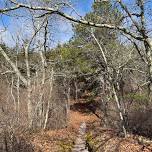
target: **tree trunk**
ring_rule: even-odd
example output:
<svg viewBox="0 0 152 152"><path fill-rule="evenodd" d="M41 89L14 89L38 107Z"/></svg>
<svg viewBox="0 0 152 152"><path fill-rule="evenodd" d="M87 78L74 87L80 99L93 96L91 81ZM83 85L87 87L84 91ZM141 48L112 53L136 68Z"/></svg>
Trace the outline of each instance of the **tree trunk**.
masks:
<svg viewBox="0 0 152 152"><path fill-rule="evenodd" d="M148 66L148 72L149 78L148 91L149 103L151 103L152 101L152 51L150 48L147 54L148 54L148 61L149 59Z"/></svg>
<svg viewBox="0 0 152 152"><path fill-rule="evenodd" d="M78 98L78 88L76 80L74 83L75 87L75 101L77 104Z"/></svg>
<svg viewBox="0 0 152 152"><path fill-rule="evenodd" d="M124 117L120 103L119 99L117 95L116 89L114 85L112 85L112 89L114 96L117 106L118 110L119 110L119 114L121 122L123 132L125 137L126 137L127 133L125 126L125 121Z"/></svg>
<svg viewBox="0 0 152 152"><path fill-rule="evenodd" d="M43 129L46 129L46 127L48 120L49 113L50 107L50 102L52 95L53 86L54 72L53 68L52 68L50 80L50 90L48 102L47 107L45 118L44 123Z"/></svg>
<svg viewBox="0 0 152 152"><path fill-rule="evenodd" d="M148 70L147 68L148 74L148 83L149 81L148 86L148 93L149 103L152 102L152 41L148 39L147 38L145 43L146 51L147 55L146 53L148 61Z"/></svg>
<svg viewBox="0 0 152 152"><path fill-rule="evenodd" d="M29 128L32 128L33 124L33 109L31 99L31 94L32 90L30 86L28 86L27 91L27 102L28 116Z"/></svg>
<svg viewBox="0 0 152 152"><path fill-rule="evenodd" d="M67 96L66 105L65 104L66 108L66 124L68 125L69 120L70 116L69 117L70 111L70 87L69 87L67 92Z"/></svg>

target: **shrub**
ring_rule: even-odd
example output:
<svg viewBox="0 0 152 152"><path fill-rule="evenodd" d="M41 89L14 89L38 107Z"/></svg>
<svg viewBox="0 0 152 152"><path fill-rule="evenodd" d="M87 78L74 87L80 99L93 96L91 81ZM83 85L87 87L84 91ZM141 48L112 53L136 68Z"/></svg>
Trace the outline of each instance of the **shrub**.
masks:
<svg viewBox="0 0 152 152"><path fill-rule="evenodd" d="M125 100L133 100L131 101L136 102L141 105L143 104L146 105L148 104L148 96L145 94L134 93L130 93L126 95L125 94L125 98L124 96Z"/></svg>

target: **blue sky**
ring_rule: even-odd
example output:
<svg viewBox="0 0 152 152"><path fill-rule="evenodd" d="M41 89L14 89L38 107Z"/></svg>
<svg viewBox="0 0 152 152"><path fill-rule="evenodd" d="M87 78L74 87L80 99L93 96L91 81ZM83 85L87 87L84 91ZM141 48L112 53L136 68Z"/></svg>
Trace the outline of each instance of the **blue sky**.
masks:
<svg viewBox="0 0 152 152"><path fill-rule="evenodd" d="M92 4L94 0L77 0L77 5L75 5L77 10L81 13L79 14L85 15L87 11L88 12L91 10Z"/></svg>
<svg viewBox="0 0 152 152"><path fill-rule="evenodd" d="M59 32L57 37L59 42L63 43L67 41L71 38L73 34L72 32L72 28L69 22L64 20L64 25L63 22L61 22L61 26L59 25L60 32ZM81 16L85 16L85 14L91 11L92 7L93 0L73 0L74 2L74 9L75 7L77 11ZM75 13L74 13L71 15L77 17Z"/></svg>
<svg viewBox="0 0 152 152"><path fill-rule="evenodd" d="M29 21L26 17L24 18L15 18L9 17L5 15L0 18L0 30L1 34L0 35L0 43L1 41L1 40L5 42L10 46L13 46L15 43L14 39L16 38L16 34L20 34L23 38L26 38L31 35L32 29L29 28L31 24L30 18ZM68 41L72 36L73 34L71 24L72 23L64 19L60 19L62 20L58 20L57 23L54 24L53 28L53 32L52 37L54 40L50 45L50 47L54 47L55 46L59 43L64 43ZM91 11L93 0L70 0L74 2L73 3L74 7L81 16L83 16L87 13ZM150 32L149 32L152 36L152 13L145 19L148 19L150 21L147 26ZM133 9L133 2L136 2L133 0L134 1L128 0L124 0L124 2L130 6L129 9ZM152 0L148 1L147 2L146 10L147 9L151 10L148 12L151 12L152 8ZM6 28L7 27L8 30L4 32L1 32L4 29L3 28L3 24ZM3 6L1 5L4 1L5 0L0 0L0 8ZM24 13L22 9L22 14L24 14L25 16L29 16ZM73 13L72 16L77 17L75 13ZM70 13L70 11L67 11L67 13Z"/></svg>
<svg viewBox="0 0 152 152"><path fill-rule="evenodd" d="M23 19L17 18L19 19L15 18L9 17L5 15L2 15L0 21L0 30L1 32L4 26L7 27L8 30L7 31L2 33L0 37L0 42L1 40L5 42L10 46L12 46L16 43L15 42L12 38L14 37L15 40L16 34L17 33L21 33L21 28L28 24L30 25L30 21L26 20L28 19L21 18ZM54 30L57 31L54 36L52 35L55 39L51 45L55 45L58 43L63 43L69 40L72 36L73 35L72 30L71 24L67 21L63 20L62 22L62 20L58 22L58 26L54 27ZM93 0L73 0L73 4L79 14L83 16L88 12L91 11L91 7L93 2ZM29 36L27 35L31 33L31 32L28 28L24 30L24 34L23 37ZM73 13L72 15L76 17L76 14ZM1 0L0 5L2 2Z"/></svg>

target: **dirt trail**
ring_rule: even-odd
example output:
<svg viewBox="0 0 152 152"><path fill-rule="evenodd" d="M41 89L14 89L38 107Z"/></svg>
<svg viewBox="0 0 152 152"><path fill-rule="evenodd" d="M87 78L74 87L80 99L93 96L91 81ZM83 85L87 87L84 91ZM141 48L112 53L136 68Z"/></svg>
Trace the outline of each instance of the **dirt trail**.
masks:
<svg viewBox="0 0 152 152"><path fill-rule="evenodd" d="M94 114L89 114L75 111L71 111L70 114L70 119L69 126L75 128L77 128L78 129L81 123L84 122L87 124L87 123L91 123L99 120L98 119Z"/></svg>
<svg viewBox="0 0 152 152"><path fill-rule="evenodd" d="M100 148L96 151L99 152L103 151L109 152L113 152L117 151L122 152L152 152L152 145L151 145L144 147L137 142L133 137L129 137L124 139L117 136L118 135L113 134L113 131L106 128L103 128L96 125L96 122L99 122L99 120L94 114L77 111L72 111L71 109L70 113L70 117L69 124L67 128L52 131L48 131L37 133L32 137L32 143L36 146L34 147L38 147L41 149L41 152L69 152L71 150L72 146L75 141L77 137L79 128L81 123L84 122L87 124L87 131L92 133L95 141L94 143L97 143L96 147ZM40 152L40 151L36 151L39 152Z"/></svg>
<svg viewBox="0 0 152 152"><path fill-rule="evenodd" d="M42 151L43 152L62 152L64 148L64 147L68 149L68 148L70 149L71 144L74 144L70 142L73 141L75 141L76 138L78 133L79 128L81 123L84 122L87 124L92 123L99 120L97 118L95 115L88 113L84 113L76 111L72 111L71 109L70 113L70 117L69 124L67 128L57 130L41 132L40 133L36 133L32 138L32 143L36 146L34 147L39 147Z"/></svg>

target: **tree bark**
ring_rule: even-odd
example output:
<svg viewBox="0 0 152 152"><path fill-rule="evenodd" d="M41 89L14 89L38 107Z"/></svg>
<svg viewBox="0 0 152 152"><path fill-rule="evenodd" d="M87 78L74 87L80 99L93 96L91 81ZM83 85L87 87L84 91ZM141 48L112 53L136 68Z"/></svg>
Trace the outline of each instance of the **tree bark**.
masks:
<svg viewBox="0 0 152 152"><path fill-rule="evenodd" d="M44 123L43 129L46 129L46 124L47 126L49 112L50 108L50 104L52 95L53 85L54 72L53 68L52 68L50 80L50 90L48 102L47 107L45 118Z"/></svg>
<svg viewBox="0 0 152 152"><path fill-rule="evenodd" d="M124 117L120 103L119 98L118 98L116 89L114 85L112 85L112 89L114 96L117 106L118 110L119 110L119 114L121 122L123 132L125 137L126 137L127 133L125 126L125 122Z"/></svg>
<svg viewBox="0 0 152 152"><path fill-rule="evenodd" d="M147 42L149 46L147 46L147 52L146 50L148 62L148 82L149 80L148 87L148 91L149 103L151 103L152 101L152 41L151 41L147 39Z"/></svg>

